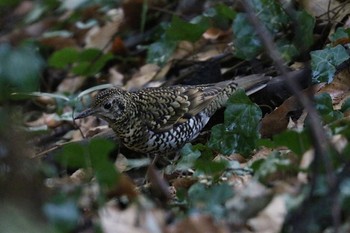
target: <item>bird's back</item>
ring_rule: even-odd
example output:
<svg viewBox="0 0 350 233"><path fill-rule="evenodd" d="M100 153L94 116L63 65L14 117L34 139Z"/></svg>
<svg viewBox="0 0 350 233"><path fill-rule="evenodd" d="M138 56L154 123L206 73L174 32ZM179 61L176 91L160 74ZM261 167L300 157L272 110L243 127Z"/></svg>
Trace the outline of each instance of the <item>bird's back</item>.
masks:
<svg viewBox="0 0 350 233"><path fill-rule="evenodd" d="M140 119L146 127L143 129L147 131L144 136L148 139L142 143L131 144L126 146L132 149L148 153L173 151L179 149L186 143L197 137L200 132L207 123L216 110L223 107L226 103L229 97L240 87L248 90L261 85L269 79L263 76L252 76L247 80L238 82L231 80L217 83L192 86L178 86L155 88L148 88L138 91L133 94L137 106L139 106L140 115Z"/></svg>

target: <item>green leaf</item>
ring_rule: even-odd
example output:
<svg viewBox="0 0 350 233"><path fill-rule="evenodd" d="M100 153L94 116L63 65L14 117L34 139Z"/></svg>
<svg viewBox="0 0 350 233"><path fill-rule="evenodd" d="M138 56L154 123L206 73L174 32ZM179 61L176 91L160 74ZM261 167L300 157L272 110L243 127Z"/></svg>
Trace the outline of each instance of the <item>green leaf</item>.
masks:
<svg viewBox="0 0 350 233"><path fill-rule="evenodd" d="M173 41L169 40L164 40L164 39L157 42L152 43L148 48L147 55L147 61L148 63L152 63L160 65L164 65L166 63L173 53L176 47L177 43Z"/></svg>
<svg viewBox="0 0 350 233"><path fill-rule="evenodd" d="M285 40L281 39L276 42L277 47L281 54L284 61L288 62L292 60L293 58L299 54L299 53L295 45L291 44L290 41Z"/></svg>
<svg viewBox="0 0 350 233"><path fill-rule="evenodd" d="M341 112L345 113L345 112L350 110L350 98L347 98L343 103L341 107Z"/></svg>
<svg viewBox="0 0 350 233"><path fill-rule="evenodd" d="M330 35L329 38L331 42L334 42L340 39L347 38L349 38L350 36L350 28L343 29L345 28L342 27L338 27L336 30L336 32Z"/></svg>
<svg viewBox="0 0 350 233"><path fill-rule="evenodd" d="M71 168L84 168L89 166L90 162L86 152L83 146L77 143L70 143L65 145L64 145L62 149L59 153L55 158L58 162L60 162L63 166Z"/></svg>
<svg viewBox="0 0 350 233"><path fill-rule="evenodd" d="M0 0L0 7L10 7L10 6L12 7L16 5L22 1L20 0Z"/></svg>
<svg viewBox="0 0 350 233"><path fill-rule="evenodd" d="M94 75L100 71L105 65L109 60L113 59L113 55L109 53L103 54L101 50L92 48L84 50L80 52L73 48L65 48L52 54L49 60L49 65L56 68L67 68L67 66L72 65L72 72L77 75L90 76Z"/></svg>
<svg viewBox="0 0 350 233"><path fill-rule="evenodd" d="M223 173L229 165L229 164L226 160L216 161L210 161L202 159L195 161L195 163L196 173L200 174L204 173L206 175L213 176L217 175L217 176L221 175L222 171Z"/></svg>
<svg viewBox="0 0 350 233"><path fill-rule="evenodd" d="M119 175L114 165L113 161L109 160L109 153L116 147L116 143L103 139L92 139L88 145L83 145L76 143L70 143L65 145L60 153L56 156L56 160L65 166L72 168L85 168L89 167L93 168L96 177L100 185L110 187L116 184Z"/></svg>
<svg viewBox="0 0 350 233"><path fill-rule="evenodd" d="M265 146L271 148L276 148L281 146L285 146L287 147L296 154L300 156L304 154L311 146L312 144L310 136L306 131L301 132L291 131L285 131L275 136L274 135L272 140L264 139L259 140L258 145L261 146Z"/></svg>
<svg viewBox="0 0 350 233"><path fill-rule="evenodd" d="M332 48L326 48L322 50L318 50L311 52L311 63L313 79L314 83L326 82L328 83L332 82L334 74L336 70L336 67L342 63L350 58L349 54L343 46L339 45Z"/></svg>
<svg viewBox="0 0 350 233"><path fill-rule="evenodd" d="M80 53L78 57L77 62L72 69L72 72L77 75L92 76L99 72L105 65L106 63L112 59L113 59L113 55L111 53L103 54L100 50L96 49L86 49Z"/></svg>
<svg viewBox="0 0 350 233"><path fill-rule="evenodd" d="M220 3L215 6L216 14L219 16L224 17L228 19L233 20L236 16L237 13L230 7L222 3Z"/></svg>
<svg viewBox="0 0 350 233"><path fill-rule="evenodd" d="M56 68L61 68L61 69L65 68L69 65L77 61L77 60L79 56L79 51L76 50L78 49L72 48L64 48L53 53L50 57L48 61L49 66Z"/></svg>
<svg viewBox="0 0 350 233"><path fill-rule="evenodd" d="M224 116L224 124L217 125L212 128L211 135L208 146L219 151L224 154L239 153L247 156L256 147L256 143L260 136L258 130L258 125L262 115L259 107L251 102L243 90L238 90L228 100Z"/></svg>
<svg viewBox="0 0 350 233"><path fill-rule="evenodd" d="M232 187L225 183L221 184L217 184L210 187L206 187L205 185L200 183L195 183L197 184L192 185L188 191L188 199L189 205L193 208L199 209L203 211L211 214L215 218L219 219L225 215L225 210L224 205L227 200L233 196Z"/></svg>
<svg viewBox="0 0 350 233"><path fill-rule="evenodd" d="M283 30L286 24L289 23L290 18L288 16L285 12L285 11L278 2L269 0L252 0L252 5L259 18L264 24L269 31L274 35L279 32Z"/></svg>
<svg viewBox="0 0 350 233"><path fill-rule="evenodd" d="M46 203L43 208L44 213L51 223L53 223L60 231L58 232L70 232L78 225L78 221L80 217L80 215L76 202L73 200L68 199L63 202L59 203Z"/></svg>
<svg viewBox="0 0 350 233"><path fill-rule="evenodd" d="M250 60L254 58L260 53L262 52L263 48L260 40L255 32L254 28L251 26L249 21L244 13L238 13L233 23L232 27L235 38L233 42L234 47L235 51L235 56L242 59Z"/></svg>
<svg viewBox="0 0 350 233"><path fill-rule="evenodd" d="M181 150L181 158L177 164L176 167L177 170L181 171L185 171L194 167L194 164L197 159L201 156L201 152L189 143L187 143Z"/></svg>
<svg viewBox="0 0 350 233"><path fill-rule="evenodd" d="M167 29L165 33L165 38L166 40L175 41L185 40L193 42L197 41L202 35L209 27L210 26L209 21L207 18L202 17L196 24L194 23L189 23L183 20L176 16L174 16L170 25Z"/></svg>
<svg viewBox="0 0 350 233"><path fill-rule="evenodd" d="M9 44L2 43L0 46L0 101L4 98L8 98L11 92L30 92L35 91L38 87L39 82L39 78L44 67L44 62L40 55L37 52L37 50L34 46L26 44L21 46L17 48L12 48Z"/></svg>
<svg viewBox="0 0 350 233"><path fill-rule="evenodd" d="M333 107L331 96L327 93L322 93L315 96L316 106L316 108L322 117L323 120L325 124L328 124L343 117L343 114L339 111L334 110Z"/></svg>
<svg viewBox="0 0 350 233"><path fill-rule="evenodd" d="M260 159L253 162L251 166L254 172L254 176L259 180L262 181L270 175L275 173L279 171L287 171L293 169L294 169L289 159L282 155L278 152L274 152L268 156L264 159Z"/></svg>
<svg viewBox="0 0 350 233"><path fill-rule="evenodd" d="M96 177L100 185L104 186L111 187L116 184L119 175L114 165L113 161L109 160L109 154L116 146L116 144L110 141L103 139L92 139L89 145L89 150L91 165L95 172Z"/></svg>
<svg viewBox="0 0 350 233"><path fill-rule="evenodd" d="M299 50L300 51L304 51L308 49L313 43L313 31L315 24L315 19L305 11L298 11L296 12L295 13L295 19L296 23L295 34L294 40L293 38L294 43Z"/></svg>

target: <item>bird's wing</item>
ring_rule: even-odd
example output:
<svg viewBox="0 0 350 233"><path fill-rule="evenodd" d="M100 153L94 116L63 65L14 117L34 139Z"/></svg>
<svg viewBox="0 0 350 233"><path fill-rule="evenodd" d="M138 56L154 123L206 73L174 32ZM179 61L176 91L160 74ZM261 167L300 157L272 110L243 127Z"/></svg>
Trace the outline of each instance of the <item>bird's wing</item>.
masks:
<svg viewBox="0 0 350 233"><path fill-rule="evenodd" d="M228 81L219 83L195 86L178 86L159 88L148 88L135 92L134 95L135 101L138 103L140 115L146 123L149 128L154 131L159 132L165 131L177 124L186 122L187 120L196 115L209 105L222 90L228 85L232 83L232 81Z"/></svg>

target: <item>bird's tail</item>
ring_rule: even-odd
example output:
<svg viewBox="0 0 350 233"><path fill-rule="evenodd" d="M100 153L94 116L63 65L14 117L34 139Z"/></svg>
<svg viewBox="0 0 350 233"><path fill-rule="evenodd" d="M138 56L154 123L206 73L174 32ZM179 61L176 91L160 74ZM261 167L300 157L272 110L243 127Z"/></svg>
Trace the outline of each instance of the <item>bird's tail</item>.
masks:
<svg viewBox="0 0 350 233"><path fill-rule="evenodd" d="M266 86L266 83L270 81L272 77L270 76L265 76L261 74L253 74L253 75L238 77L233 80L238 84L238 87L243 89L245 90L247 95L250 95L262 89Z"/></svg>

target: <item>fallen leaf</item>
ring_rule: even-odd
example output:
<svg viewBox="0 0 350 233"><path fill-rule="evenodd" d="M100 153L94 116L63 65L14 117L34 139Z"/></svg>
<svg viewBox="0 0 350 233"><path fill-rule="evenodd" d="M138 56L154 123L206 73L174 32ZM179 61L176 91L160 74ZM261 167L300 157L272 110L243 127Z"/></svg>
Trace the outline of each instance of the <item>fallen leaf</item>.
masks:
<svg viewBox="0 0 350 233"><path fill-rule="evenodd" d="M185 232L192 233L226 233L230 232L228 228L229 227L224 224L220 224L215 222L211 216L194 214L175 224L171 225L166 228L165 233L181 233Z"/></svg>

